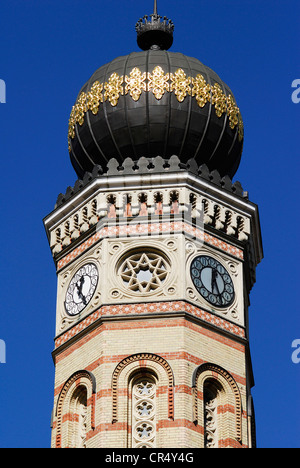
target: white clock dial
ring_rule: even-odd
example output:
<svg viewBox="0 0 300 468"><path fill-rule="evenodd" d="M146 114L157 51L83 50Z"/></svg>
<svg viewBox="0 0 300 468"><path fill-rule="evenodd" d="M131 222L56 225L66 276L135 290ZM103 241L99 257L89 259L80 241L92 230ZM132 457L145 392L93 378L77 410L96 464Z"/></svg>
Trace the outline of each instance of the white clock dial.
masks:
<svg viewBox="0 0 300 468"><path fill-rule="evenodd" d="M80 268L75 274L71 280L67 290L65 301L65 309L68 314L73 316L78 314L84 310L91 300L95 292L98 283L99 275L96 265L92 263L88 263Z"/></svg>

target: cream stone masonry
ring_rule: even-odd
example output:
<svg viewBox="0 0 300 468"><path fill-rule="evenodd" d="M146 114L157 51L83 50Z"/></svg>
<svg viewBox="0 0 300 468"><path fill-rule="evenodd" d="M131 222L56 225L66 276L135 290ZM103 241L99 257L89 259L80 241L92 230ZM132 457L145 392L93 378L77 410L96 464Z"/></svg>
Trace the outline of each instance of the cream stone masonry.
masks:
<svg viewBox="0 0 300 468"><path fill-rule="evenodd" d="M148 215L155 217L156 194L160 195L162 214L171 216L172 206L174 201L178 203L177 214L185 214L187 219L202 218L205 225L214 228L216 232L220 231L225 233L233 242L237 239L242 242L248 241L252 224L252 230L259 232L259 223L256 205L247 200L220 189L212 184L188 172L175 173L134 175L124 177L120 176L110 177L102 176L94 180L78 194L73 195L62 207L58 207L54 212L45 219L45 225L53 254L59 254L74 241L104 218L109 218L111 208L115 209L111 215L120 218L132 218L126 210L128 203L130 207L130 214L133 218L139 216L141 209L141 203L145 203ZM253 246L256 261L261 255L261 249L259 245Z"/></svg>
<svg viewBox="0 0 300 468"><path fill-rule="evenodd" d="M52 447L84 446L88 448L99 447L205 447L209 438L215 436L212 443L222 447L250 447L256 443L253 430L254 418L247 411L253 379L248 347L248 296L255 281L255 269L262 256L258 210L248 199L187 171L167 173L100 176L90 181L58 206L44 221L52 251L58 277L55 348L53 354L56 371L52 432ZM212 305L198 292L191 275L192 262L202 256L210 257L229 275L235 292L232 300L225 306ZM206 421L209 407L204 405L204 393L215 397L211 400L218 406L213 418L218 432L213 431ZM65 306L68 293L75 301L83 303L82 309L72 315ZM142 382L153 386L155 393L138 397L136 385ZM86 265L92 265L98 274L93 280Z"/></svg>
<svg viewBox="0 0 300 468"><path fill-rule="evenodd" d="M153 236L144 239L142 248L140 238L110 239L104 239L98 242L95 247L89 250L86 256L80 258L76 261L72 262L58 274L57 314L56 325L57 323L56 335L60 334L81 321L90 314L104 305L112 305L116 303L125 305L139 303L142 299L143 303L150 303L154 301L175 301L186 300L194 304L203 310L220 316L241 326L245 326L243 295L244 286L243 281L243 262L203 244L197 241L192 240L183 235L173 235L167 236ZM208 306L207 302L203 299L195 289L189 273L192 260L202 253L211 254L226 266L231 273L234 282L236 293L234 301L229 308L221 308ZM160 255L164 262L164 280L148 291L136 290L128 287L128 282L123 279L120 271L126 259L134 252L140 252L140 257L148 252ZM96 264L99 270L100 279L92 300L82 313L71 317L65 309L65 299L68 286L72 275L88 262ZM135 310L130 313L135 316Z"/></svg>
<svg viewBox="0 0 300 468"><path fill-rule="evenodd" d="M220 366L229 369L237 380L243 408L246 409L246 373L243 344L234 344L232 340L224 341L214 332L207 333L206 328L198 328L185 321L170 318L168 324L160 319L153 319L151 326L143 328L140 321L121 322L125 327L119 327L119 321L109 325L108 322L74 343L71 347L55 352L56 372L55 388L59 390L73 373L77 372L79 363L85 363L85 367L92 370L97 386L95 431L89 431L88 446L95 445L99 447L127 447L129 434L126 428L131 426L130 415L127 411L127 387L130 377L143 365L150 372L155 372L159 378L159 387L157 395L157 447L198 447L203 445L203 435L200 426L193 424L193 397L191 389L193 374L201 362L215 362ZM153 353L167 359L174 377L174 422L168 418L168 402L166 389L169 385L166 372L159 363L144 360L141 354L142 362L134 360L121 373L118 382L117 421L112 425L113 409L111 389L111 379L119 361L123 361L121 356L132 356L142 349L147 349L149 354ZM241 421L242 427L242 443L247 446L247 425L244 416ZM236 438L235 421L232 425L231 437ZM187 420L183 432L180 427L183 420ZM201 422L202 414L200 404L198 417ZM54 416L54 429L58 421ZM89 404L89 415L92 410ZM164 429L165 424L168 429Z"/></svg>

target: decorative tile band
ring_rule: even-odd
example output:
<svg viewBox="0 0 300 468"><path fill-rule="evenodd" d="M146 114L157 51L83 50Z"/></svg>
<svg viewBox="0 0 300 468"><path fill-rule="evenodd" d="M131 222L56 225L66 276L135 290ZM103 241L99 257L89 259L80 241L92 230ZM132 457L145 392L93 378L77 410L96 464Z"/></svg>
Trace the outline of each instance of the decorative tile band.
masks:
<svg viewBox="0 0 300 468"><path fill-rule="evenodd" d="M137 102L140 98L142 92L152 92L155 98L160 101L166 92L174 94L180 104L188 96L194 97L197 103L200 108L204 108L207 103L211 103L214 107L217 115L220 119L225 112L228 116L230 129L235 129L238 125L238 131L239 141L242 141L244 134L243 120L239 109L232 95L226 96L218 82L213 85L208 84L203 75L199 74L195 77L187 76L183 69L179 68L175 73L165 73L161 66L156 66L152 72L144 73L137 67L133 68L129 75L121 76L116 73L112 73L107 82L103 83L96 81L93 83L89 91L81 93L76 103L73 107L70 115L68 135L70 148L70 139L75 138L75 124L83 125L86 112L91 111L93 115L97 115L101 104L107 101L114 107L117 106L120 96L129 94L132 99Z"/></svg>
<svg viewBox="0 0 300 468"><path fill-rule="evenodd" d="M67 255L57 262L57 272L61 269L77 258L81 254L91 247L101 239L109 237L118 238L124 236L140 236L170 233L185 233L191 235L195 238L218 248L225 252L230 254L243 261L243 251L240 249L209 234L200 229L182 221L172 222L144 224L134 223L123 225L118 225L106 226L98 230L96 233Z"/></svg>
<svg viewBox="0 0 300 468"><path fill-rule="evenodd" d="M148 303L132 304L111 305L103 306L87 317L55 340L55 348L57 348L97 321L102 317L112 317L122 315L126 316L133 315L157 313L163 313L178 312L182 311L190 314L206 322L216 326L241 338L245 338L245 333L243 328L211 313L203 310L194 305L191 304L184 301L171 301L167 302Z"/></svg>

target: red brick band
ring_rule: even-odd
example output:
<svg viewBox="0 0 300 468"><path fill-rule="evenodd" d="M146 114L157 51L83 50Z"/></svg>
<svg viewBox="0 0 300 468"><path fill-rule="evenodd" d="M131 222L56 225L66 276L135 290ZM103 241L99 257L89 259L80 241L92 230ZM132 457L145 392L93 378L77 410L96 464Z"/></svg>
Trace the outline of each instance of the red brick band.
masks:
<svg viewBox="0 0 300 468"><path fill-rule="evenodd" d="M173 222L165 222L146 224L137 222L124 225L105 226L63 258L57 263L57 270L59 270L67 265L92 246L101 239L111 237L115 238L133 236L141 236L168 233L185 233L216 247L242 260L243 258L243 251L240 249L209 234L200 229L182 221L175 221Z"/></svg>
<svg viewBox="0 0 300 468"><path fill-rule="evenodd" d="M148 313L151 314L156 313L185 312L208 323L242 338L245 338L245 331L243 327L236 325L231 322L202 309L185 301L171 301L167 302L162 302L115 305L103 306L88 316L65 333L56 338L55 343L55 348L57 348L102 318L120 316L139 315ZM119 323L119 325L113 324L114 327L118 326L127 328L135 325ZM150 327L157 326L157 320L152 324L146 325ZM146 326L144 322L142 328Z"/></svg>

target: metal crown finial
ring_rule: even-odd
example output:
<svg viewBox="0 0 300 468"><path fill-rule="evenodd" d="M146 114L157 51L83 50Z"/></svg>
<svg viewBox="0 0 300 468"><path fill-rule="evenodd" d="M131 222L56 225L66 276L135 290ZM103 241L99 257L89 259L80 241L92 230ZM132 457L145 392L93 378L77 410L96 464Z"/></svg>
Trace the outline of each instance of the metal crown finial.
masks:
<svg viewBox="0 0 300 468"><path fill-rule="evenodd" d="M137 36L137 40L139 47L143 50L157 49L164 50L168 50L172 46L173 40L174 23L165 16L163 17L157 14L157 0L154 0L154 12L150 16L146 15L137 22L136 26Z"/></svg>

